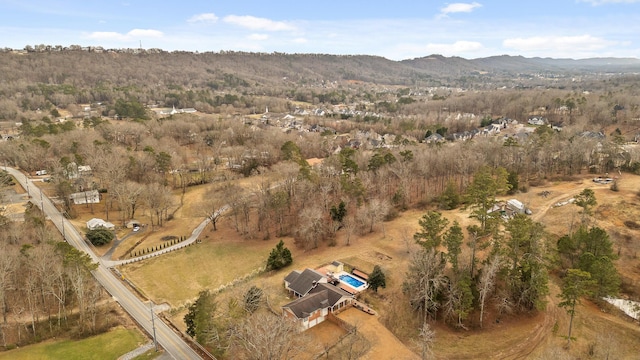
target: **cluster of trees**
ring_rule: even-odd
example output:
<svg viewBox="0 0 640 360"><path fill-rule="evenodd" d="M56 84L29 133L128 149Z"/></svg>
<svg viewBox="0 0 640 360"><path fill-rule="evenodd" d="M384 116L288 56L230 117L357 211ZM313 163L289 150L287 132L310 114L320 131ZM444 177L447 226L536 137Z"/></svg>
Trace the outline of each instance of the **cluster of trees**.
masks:
<svg viewBox="0 0 640 360"><path fill-rule="evenodd" d="M348 245L353 235L385 230L384 222L406 209L436 204L445 210L467 205L477 223L464 229L457 223L450 224L437 210L426 213L414 238L423 249L414 255L404 288L415 310L422 312L424 339L432 337L426 319L441 317L455 326L468 327L475 312L482 326L485 306L494 306L499 312L530 311L543 305L547 280L543 227L520 214L504 223L490 211L498 194L525 189L533 181L578 174L586 170L603 173L621 169L640 169L640 153L622 148L622 142L634 136L626 123L639 116L634 77L590 83L592 95L583 94L581 89L520 90L512 92L457 93L445 87L426 90L440 81L420 75L412 86L394 90L366 84L354 84L326 81L336 74L330 70L308 71L323 61L317 56L273 54L267 57L283 60L258 73L254 70L265 54L161 54L157 57L120 54L111 63L98 54L78 53L31 57L24 61L5 53L0 66L10 78L0 88L0 119L22 122L20 139L0 143L0 162L30 171L47 169L67 212L74 216L69 196L72 192L89 189L101 190L107 221L116 209L122 224L146 210L152 226L162 226L182 203L188 186L205 184L210 190L200 206L215 230L224 215L238 232L249 239L293 235L297 245L306 249L335 244L341 234ZM615 259L601 229L584 226L557 242L562 265L567 272L567 306L574 310L575 300L587 292L598 296L611 293L620 284L611 261ZM190 334L217 348L230 348L230 328L249 355L249 332L270 320L259 318L261 311L249 311L242 329L215 316L216 302L212 294L201 294L190 310ZM542 126L525 138L488 137L449 146L419 144L425 134L448 134L490 124L497 115L523 121L531 114L543 115L552 122L568 125L561 133ZM365 114L321 117L305 117L305 123L319 126L324 132L285 132L275 126L246 124L243 115L261 112L267 107L273 112L292 112L296 106L289 99L308 102L307 107L346 103ZM99 105L105 116L119 115L124 121L87 118L77 128L74 121L55 123L62 109L83 117L79 103ZM146 104L197 108L202 112L227 115L178 115L155 120L145 108ZM291 263L291 254L281 241L269 256L268 267L276 270ZM36 213L28 209L27 220L39 225L30 227L34 241L45 245L50 238ZM2 238L13 248L21 242L19 228L2 217ZM339 77L370 78L356 58L341 59L358 66L343 70ZM251 191L242 190L233 180L240 176L260 176L260 185ZM603 139L580 135L583 130L605 129L620 126ZM72 177L69 170L78 165L91 165L93 177ZM396 135L392 144L380 149L372 145L378 134ZM383 272L377 267L371 277L374 290L387 284ZM588 193L578 199L586 217L594 204ZM3 290L10 302L25 288L12 285ZM243 298L254 308L260 292L254 289ZM55 296L42 296L32 303L45 309ZM347 134L361 142L358 148L350 147L345 137L334 135ZM385 60L371 59L372 69L385 69ZM59 69L74 62L77 73L69 74ZM195 64L188 76L183 75L185 61ZM224 70L225 64L244 69L231 74ZM311 167L309 158L324 158L321 165ZM208 315L200 317L198 309L208 309ZM12 261L14 275L20 261ZM629 91L617 91L623 82ZM290 334L284 324L281 336ZM389 80L397 72L383 75ZM99 70L90 63L101 63Z"/></svg>
<svg viewBox="0 0 640 360"><path fill-rule="evenodd" d="M486 167L477 172L465 193L466 205L471 208L471 216L479 223L468 226L466 234L456 220L452 224L437 211L429 211L419 220L420 230L414 236L415 241L421 245L421 250L414 253L402 290L409 296L411 306L422 314L424 324L428 318L436 319L440 314L445 321L459 327L467 327L470 322L469 316L473 313L478 313L478 325L482 327L485 308L489 303L496 309L499 315L519 311L532 311L544 307L545 297L548 292L545 243L546 237L543 227L524 214L517 214L503 223L499 213L489 211L496 202L495 197L508 191L507 172L503 169L493 169Z"/></svg>
<svg viewBox="0 0 640 360"><path fill-rule="evenodd" d="M593 208L597 203L593 190L585 188L576 198L576 204L582 208L582 221L578 229L573 233L562 236L557 242L557 249L559 256L560 267L563 272L563 279L560 307L565 308L570 317L567 339L569 345L572 339L572 327L577 305L582 297L589 297L597 301L602 298L617 295L621 282L620 276L613 262L617 257L613 249L613 243L605 230L596 226L589 226L590 217Z"/></svg>
<svg viewBox="0 0 640 360"><path fill-rule="evenodd" d="M87 239L95 246L101 246L109 243L115 238L115 234L111 231L107 229L101 228L90 230L86 233Z"/></svg>
<svg viewBox="0 0 640 360"><path fill-rule="evenodd" d="M290 319L269 311L267 303L267 295L259 287L251 286L241 297L242 301L232 300L227 304L227 309L221 309L215 294L207 290L201 291L195 301L189 305L188 312L184 318L187 328L186 332L215 355L221 357L232 354L234 358L255 359L271 359L292 358L304 352L308 347L305 335L300 333L298 325Z"/></svg>
<svg viewBox="0 0 640 360"><path fill-rule="evenodd" d="M495 203L495 196L510 191L509 174L503 169L486 168L478 170L461 199L471 210L471 217L477 219L477 224L468 225L466 234L456 221L452 224L437 211L428 211L419 221L420 231L414 234L414 240L422 246L412 257L403 287L413 309L422 314L423 328L429 330L427 319L441 319L458 327L466 327L470 324L483 325L485 309L489 306L496 311L498 318L502 314L543 309L548 291L548 272L556 265L552 260L556 252L549 252L549 242L543 226L524 214L517 214L506 220L501 219L499 212L489 211ZM582 221L577 230L557 240L557 257L562 276L562 288L560 306L566 309L571 318L567 338L571 342L572 325L577 303L586 296L596 299L617 294L621 281L614 264L616 257L612 243L606 231L596 226L589 226L589 216L597 203L592 189L585 189L576 198L576 205L582 208ZM477 320L470 318L472 314L477 314Z"/></svg>
<svg viewBox="0 0 640 360"><path fill-rule="evenodd" d="M458 206L474 174L485 164L491 167L509 169L507 181L513 190L526 188L530 180L577 174L586 169L605 172L637 163L640 158L632 152L621 158L621 146L609 141L598 147L594 138L572 136L568 133L539 130L524 139L485 138L449 146L427 146L413 142L400 140L390 149L372 149L365 143L358 149L349 148L342 137L322 136L318 133L287 134L274 127L262 127L257 131L234 118L223 120L216 117L177 116L170 119L139 122L97 122L94 128L76 129L54 135L26 136L13 141L0 143L2 161L31 171L49 169L59 197L65 200L66 210L71 211L68 194L83 189L104 189L105 217L112 210L121 210L119 220L123 223L140 211L147 211L154 226L161 226L179 204L170 196L173 190L181 189L183 194L188 186L232 179L234 175L225 170L230 166L246 176L277 172L280 177L262 181L258 191L248 197L234 183L214 192L205 207L214 227L222 214L215 212L226 203L235 228L247 238L264 238L294 234L301 247L314 248L325 242L332 244L339 230L349 240L353 234L384 230L383 221L398 211L436 201L445 209ZM91 165L93 178L68 179L68 166ZM326 158L321 166L312 168L306 158ZM322 126L332 125L329 120L321 122Z"/></svg>
<svg viewBox="0 0 640 360"><path fill-rule="evenodd" d="M2 316L0 326L0 345L6 348L17 345L23 345L71 332L80 335L94 334L111 326L108 316L100 302L105 294L101 286L96 282L91 273L97 266L87 254L82 253L65 242L56 242L52 232L47 226L42 215L36 210L31 209L24 225L11 222L0 224L0 308Z"/></svg>

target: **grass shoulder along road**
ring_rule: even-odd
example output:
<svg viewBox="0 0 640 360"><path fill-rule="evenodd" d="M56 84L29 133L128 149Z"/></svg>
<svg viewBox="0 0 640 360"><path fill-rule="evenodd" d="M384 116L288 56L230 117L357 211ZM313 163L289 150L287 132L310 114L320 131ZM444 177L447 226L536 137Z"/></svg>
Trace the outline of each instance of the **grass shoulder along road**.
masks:
<svg viewBox="0 0 640 360"><path fill-rule="evenodd" d="M76 359L94 359L98 360L107 359L116 359L125 354L135 349L148 341L137 329L127 329L120 327L102 334L79 340L73 340L69 339L61 340L52 340L37 344L0 353L0 360L32 360L36 359L41 360L67 359L71 360Z"/></svg>

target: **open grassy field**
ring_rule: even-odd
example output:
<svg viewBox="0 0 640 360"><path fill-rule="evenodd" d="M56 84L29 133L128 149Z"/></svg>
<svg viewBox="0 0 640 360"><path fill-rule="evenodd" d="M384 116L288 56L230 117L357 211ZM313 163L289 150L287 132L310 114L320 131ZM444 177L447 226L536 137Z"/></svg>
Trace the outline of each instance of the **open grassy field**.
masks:
<svg viewBox="0 0 640 360"><path fill-rule="evenodd" d="M639 343L640 329L610 308L601 308L588 302L581 306L575 322L574 335L579 339L569 352L561 348L565 342L562 336L568 327L568 315L557 306L558 279L552 276L546 310L533 315L518 315L502 318L500 322L487 321L484 329L457 330L441 324L434 324L436 332L434 355L440 359L465 359L488 358L503 359L581 357L593 350L600 355L606 348L614 349L619 358L631 358L640 351ZM375 322L362 321L363 333L376 334L377 338L391 340L374 342L370 353L390 359L408 349L418 355L420 350L414 341L417 331L412 327L411 318L415 316L406 307L398 304L402 298L401 289L412 249L416 247L412 239L424 210L409 210L385 225L384 233L379 227L372 233L352 237L348 247L342 234L338 233L337 244L307 251L297 248L289 236L282 239L292 252L294 263L288 268L250 278L236 287L227 289L218 294L218 303L225 304L228 298L241 296L241 291L254 284L266 290L273 306L277 307L291 301L282 290L283 278L293 269L315 268L337 260L370 272L374 265L380 265L387 274L387 287L364 297L381 315ZM279 238L265 240L246 240L236 233L229 219L222 219L216 232L209 227L202 235L202 243L165 256L123 267L122 272L156 302L167 302L175 309L193 300L199 291L205 289L214 290L263 266L271 248L278 242ZM555 237L565 234L580 223L579 207L572 205L553 207L555 203L567 200L586 188L594 189L598 203L596 213L597 225L608 230L620 254L617 264L624 277L637 285L640 278L638 230L625 227L624 223L640 217L640 198L636 195L640 187L640 177L626 174L619 180L619 192L611 191L608 186L593 184L591 175L585 174L568 181L549 182L514 196L533 210L533 219L542 223L550 235L549 246L554 246ZM442 212L451 221L456 220L464 227L472 222L467 211L457 210ZM180 327L184 311L173 312L172 320ZM312 335L320 345L327 335L317 330ZM188 194L192 201L203 194L194 189ZM384 321L395 333L382 334L387 328L380 325ZM182 215L196 215L194 211L185 211ZM601 334L613 334L607 340ZM187 223L194 223L194 219L185 219ZM543 190L549 193L542 197Z"/></svg>
<svg viewBox="0 0 640 360"><path fill-rule="evenodd" d="M53 340L29 346L0 353L0 360L56 360L60 359L73 360L85 360L93 359L97 360L112 359L116 359L149 341L138 330L134 329L117 328L106 333L80 340Z"/></svg>
<svg viewBox="0 0 640 360"><path fill-rule="evenodd" d="M198 292L204 289L215 289L222 285L228 284L237 278L245 276L264 266L272 246L271 242L258 241L246 242L233 242L211 237L198 244L194 244L186 249L148 260L123 267L121 271L125 277L131 280L148 296L157 302L167 302L173 307L179 307L197 297Z"/></svg>

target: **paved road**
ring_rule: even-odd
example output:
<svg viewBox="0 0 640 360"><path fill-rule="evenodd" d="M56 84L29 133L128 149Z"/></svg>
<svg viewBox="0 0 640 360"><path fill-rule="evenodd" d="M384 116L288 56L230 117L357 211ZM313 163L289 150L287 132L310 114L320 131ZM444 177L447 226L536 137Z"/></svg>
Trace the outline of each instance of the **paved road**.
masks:
<svg viewBox="0 0 640 360"><path fill-rule="evenodd" d="M98 263L98 268L93 272L94 276L132 318L136 320L149 334L153 335L150 307L135 296L105 265L101 259L97 257L74 226L64 219L62 215L48 198L21 172L13 168L5 167L8 172L27 190L34 204L42 208L44 212L52 221L65 238L68 243L89 255L94 262ZM199 355L177 334L165 323L156 318L155 323L155 330L158 343L175 359L202 359Z"/></svg>

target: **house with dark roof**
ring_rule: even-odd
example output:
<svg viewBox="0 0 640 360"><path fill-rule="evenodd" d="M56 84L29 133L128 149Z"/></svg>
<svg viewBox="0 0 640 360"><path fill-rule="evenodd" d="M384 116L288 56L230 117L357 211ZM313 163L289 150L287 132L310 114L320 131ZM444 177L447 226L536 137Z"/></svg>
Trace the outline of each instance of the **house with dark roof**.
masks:
<svg viewBox="0 0 640 360"><path fill-rule="evenodd" d="M327 283L327 279L326 276L315 270L307 268L304 271L294 270L284 278L285 287L291 294L297 297L303 297L308 294L311 289L318 283Z"/></svg>
<svg viewBox="0 0 640 360"><path fill-rule="evenodd" d="M441 134L437 133L434 133L425 138L424 141L426 143L440 143L445 141L445 139Z"/></svg>
<svg viewBox="0 0 640 360"><path fill-rule="evenodd" d="M306 295L295 300L283 306L283 316L296 320L302 329L306 330L324 321L330 313L334 314L352 305L354 298L352 295L342 290L331 284L316 282Z"/></svg>

